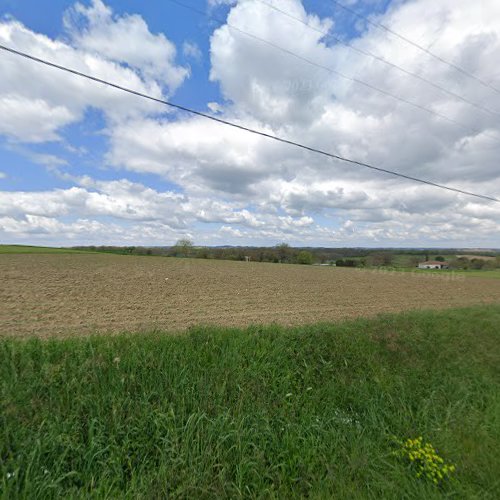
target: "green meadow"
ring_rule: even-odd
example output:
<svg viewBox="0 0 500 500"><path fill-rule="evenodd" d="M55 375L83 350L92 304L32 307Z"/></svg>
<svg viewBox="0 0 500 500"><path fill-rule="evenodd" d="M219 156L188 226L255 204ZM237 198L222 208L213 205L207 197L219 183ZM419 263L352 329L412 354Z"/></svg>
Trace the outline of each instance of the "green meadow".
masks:
<svg viewBox="0 0 500 500"><path fill-rule="evenodd" d="M76 250L68 248L42 247L38 246L18 245L0 245L0 254L34 254L47 253L51 254L58 253L66 254L71 253L89 253L82 250Z"/></svg>
<svg viewBox="0 0 500 500"><path fill-rule="evenodd" d="M0 484L1 498L299 498L498 498L500 479L500 306L484 306L440 312L416 312L338 323L292 328L255 326L244 330L195 328L186 334L170 335L163 332L60 339L0 340ZM454 464L455 472L437 483L417 474L416 463L400 455L402 441L419 437L432 445L445 464Z"/></svg>

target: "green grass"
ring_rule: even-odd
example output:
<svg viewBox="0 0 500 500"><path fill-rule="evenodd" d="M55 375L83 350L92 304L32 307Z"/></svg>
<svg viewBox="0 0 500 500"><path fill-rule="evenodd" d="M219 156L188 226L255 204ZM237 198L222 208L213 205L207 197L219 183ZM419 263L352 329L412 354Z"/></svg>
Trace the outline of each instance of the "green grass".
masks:
<svg viewBox="0 0 500 500"><path fill-rule="evenodd" d="M0 254L21 254L44 253L65 253L63 254L72 253L89 253L82 250L76 250L68 248L42 247L38 246L16 245L0 245Z"/></svg>
<svg viewBox="0 0 500 500"><path fill-rule="evenodd" d="M185 335L135 334L77 339L27 340L0 340L0 489L2 498L287 498L302 497L347 499L356 498L497 498L500 483L500 306L486 306L441 312L417 312L349 322L288 329L274 326L224 330L197 327ZM395 454L395 440L421 436L434 445L440 456L458 467L452 480L439 486L417 477L411 467Z"/></svg>

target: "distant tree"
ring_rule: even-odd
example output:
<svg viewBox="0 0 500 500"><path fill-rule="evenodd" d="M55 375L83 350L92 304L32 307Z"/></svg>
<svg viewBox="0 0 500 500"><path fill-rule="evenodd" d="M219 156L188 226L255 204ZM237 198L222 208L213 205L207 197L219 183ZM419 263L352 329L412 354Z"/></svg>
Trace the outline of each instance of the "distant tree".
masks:
<svg viewBox="0 0 500 500"><path fill-rule="evenodd" d="M389 266L393 264L394 260L394 256L392 253L386 252L384 252L382 257L383 265L385 266Z"/></svg>
<svg viewBox="0 0 500 500"><path fill-rule="evenodd" d="M461 270L468 269L470 265L470 260L464 257L459 257L461 258L456 258L451 260L449 263L449 267L452 269Z"/></svg>
<svg viewBox="0 0 500 500"><path fill-rule="evenodd" d="M485 270L492 270L496 269L497 265L495 260L488 260L487 262L486 260L482 269Z"/></svg>
<svg viewBox="0 0 500 500"><path fill-rule="evenodd" d="M445 258L443 256L439 255L440 256L436 256L435 260L439 262L445 262Z"/></svg>
<svg viewBox="0 0 500 500"><path fill-rule="evenodd" d="M281 262L289 262L292 252L292 250L290 246L286 243L281 243L275 246L276 253L276 256L280 263Z"/></svg>
<svg viewBox="0 0 500 500"><path fill-rule="evenodd" d="M338 259L336 262L336 266L339 267L357 267L357 261L353 259Z"/></svg>
<svg viewBox="0 0 500 500"><path fill-rule="evenodd" d="M175 254L184 257L188 257L191 255L193 247L193 241L188 238L183 238L178 240L174 248L175 250Z"/></svg>
<svg viewBox="0 0 500 500"><path fill-rule="evenodd" d="M476 270L484 269L483 268L486 262L482 259L472 259L470 264L470 268Z"/></svg>
<svg viewBox="0 0 500 500"><path fill-rule="evenodd" d="M297 258L297 262L300 264L309 265L313 264L314 258L314 257L311 252L303 250L298 253Z"/></svg>
<svg viewBox="0 0 500 500"><path fill-rule="evenodd" d="M368 265L377 267L382 266L389 266L393 263L394 255L389 252L377 252L372 254L367 257L367 261Z"/></svg>
<svg viewBox="0 0 500 500"><path fill-rule="evenodd" d="M468 258L464 257L461 257L457 259L462 267L460 268L465 269L469 269L470 267L470 261Z"/></svg>
<svg viewBox="0 0 500 500"><path fill-rule="evenodd" d="M199 258L208 259L210 256L209 251L207 247L200 247L196 253L197 258Z"/></svg>
<svg viewBox="0 0 500 500"><path fill-rule="evenodd" d="M315 252L316 259L320 261L319 262L323 264L328 262L330 260L328 254L322 251L319 251Z"/></svg>
<svg viewBox="0 0 500 500"><path fill-rule="evenodd" d="M411 267L416 267L421 260L419 257L413 256L408 259L408 265Z"/></svg>

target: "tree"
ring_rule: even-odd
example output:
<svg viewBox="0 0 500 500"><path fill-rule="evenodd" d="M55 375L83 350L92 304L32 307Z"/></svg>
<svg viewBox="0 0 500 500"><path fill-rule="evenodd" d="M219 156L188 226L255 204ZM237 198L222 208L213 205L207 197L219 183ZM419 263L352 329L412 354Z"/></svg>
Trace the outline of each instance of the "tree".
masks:
<svg viewBox="0 0 500 500"><path fill-rule="evenodd" d="M439 262L445 262L445 258L444 257L439 255L440 256L436 256L435 260Z"/></svg>
<svg viewBox="0 0 500 500"><path fill-rule="evenodd" d="M375 252L367 257L367 262L369 266L373 266L377 267L382 266L390 266L393 262L393 254L389 252Z"/></svg>
<svg viewBox="0 0 500 500"><path fill-rule="evenodd" d="M206 259L210 258L210 256L209 249L206 247L202 247L198 249L196 253L197 258L201 258Z"/></svg>
<svg viewBox="0 0 500 500"><path fill-rule="evenodd" d="M192 251L193 247L193 241L188 238L183 238L178 240L174 248L175 248L175 254L184 257L189 257Z"/></svg>
<svg viewBox="0 0 500 500"><path fill-rule="evenodd" d="M495 260L488 260L487 262L486 260L482 269L485 270L492 270L496 269L497 265Z"/></svg>
<svg viewBox="0 0 500 500"><path fill-rule="evenodd" d="M483 269L485 262L483 259L472 259L470 266L471 269L478 270Z"/></svg>
<svg viewBox="0 0 500 500"><path fill-rule="evenodd" d="M313 263L314 259L312 253L308 251L303 250L298 253L297 257L297 261L299 264L310 265Z"/></svg>
<svg viewBox="0 0 500 500"><path fill-rule="evenodd" d="M291 250L290 246L286 243L282 243L277 245L276 244L275 250L276 248L277 256L279 262L288 262L291 255Z"/></svg>
<svg viewBox="0 0 500 500"><path fill-rule="evenodd" d="M353 259L338 259L336 262L336 266L339 267L357 267L357 261Z"/></svg>
<svg viewBox="0 0 500 500"><path fill-rule="evenodd" d="M419 263L421 260L419 257L413 256L408 259L408 265L411 267L417 267Z"/></svg>
<svg viewBox="0 0 500 500"><path fill-rule="evenodd" d="M459 257L461 258L456 258L451 260L449 263L449 267L456 270L467 269L469 268L470 263L469 259L468 259L464 257Z"/></svg>

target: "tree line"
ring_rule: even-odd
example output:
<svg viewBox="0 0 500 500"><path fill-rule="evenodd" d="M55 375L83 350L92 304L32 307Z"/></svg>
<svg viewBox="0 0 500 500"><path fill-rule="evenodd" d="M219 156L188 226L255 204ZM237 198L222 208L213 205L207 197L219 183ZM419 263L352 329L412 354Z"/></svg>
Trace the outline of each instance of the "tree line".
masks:
<svg viewBox="0 0 500 500"><path fill-rule="evenodd" d="M441 255L435 256L432 250L420 249L385 249L351 248L293 247L286 243L281 243L271 247L240 247L224 246L218 247L196 246L193 241L187 238L181 238L175 245L166 247L128 246L78 246L73 249L129 255L141 255L243 261L265 262L289 264L299 264L310 265L314 264L333 265L340 267L416 267L418 263L429 259L434 255L433 260L446 261L450 269L464 270L469 269L493 269L500 268L500 257L492 252L491 256L497 258L488 260L478 258L456 257L457 249L440 249Z"/></svg>

